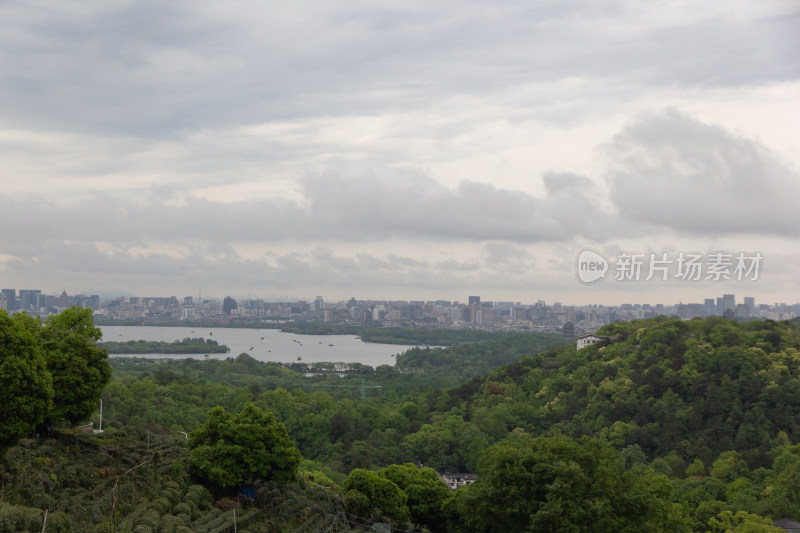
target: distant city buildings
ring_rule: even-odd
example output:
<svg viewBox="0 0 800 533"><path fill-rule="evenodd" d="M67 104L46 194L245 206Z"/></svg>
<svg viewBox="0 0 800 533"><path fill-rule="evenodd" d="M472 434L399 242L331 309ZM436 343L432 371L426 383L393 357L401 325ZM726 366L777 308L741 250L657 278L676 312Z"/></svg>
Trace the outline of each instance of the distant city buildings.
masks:
<svg viewBox="0 0 800 533"><path fill-rule="evenodd" d="M312 301L272 302L261 299L235 299L229 296L222 299L191 297L121 297L103 300L97 295L48 295L37 289L1 289L0 294L0 308L12 313L23 311L33 315L47 316L73 305L92 309L95 317L133 321L175 322L247 320L253 322L285 322L294 321L383 325L411 325L428 328L463 328L499 331L537 331L554 333L573 338L592 332L610 322L649 318L660 315L677 316L686 320L698 317L717 316L744 319L752 317L779 320L800 316L800 304L789 305L782 303L757 305L754 296L743 297L743 303L737 303L735 295L725 294L716 298L706 298L702 303L654 304L640 304L567 306L557 302L550 305L541 300L531 304L510 301L498 302L486 301L475 295L468 296L466 304L448 300L408 301L350 299L339 302L327 302L319 295Z"/></svg>

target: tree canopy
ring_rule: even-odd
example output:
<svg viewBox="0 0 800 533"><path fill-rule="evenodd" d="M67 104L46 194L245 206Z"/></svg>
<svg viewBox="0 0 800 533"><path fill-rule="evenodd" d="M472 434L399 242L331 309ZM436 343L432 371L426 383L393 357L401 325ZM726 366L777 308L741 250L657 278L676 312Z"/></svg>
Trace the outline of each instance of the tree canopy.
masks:
<svg viewBox="0 0 800 533"><path fill-rule="evenodd" d="M606 443L591 438L575 439L561 435L533 438L524 436L494 445L480 456L477 482L461 490L445 505L453 525L451 530L477 532L502 531L512 532L537 531L545 532L584 531L666 531L671 486L666 476L657 476L650 471L627 471L618 453Z"/></svg>
<svg viewBox="0 0 800 533"><path fill-rule="evenodd" d="M294 479L297 468L302 458L289 437L284 425L276 421L272 413L263 411L249 402L241 412L231 416L223 407L218 406L210 410L207 421L190 435L188 443L191 452L189 466L194 474L219 486L230 488L258 480L284 483Z"/></svg>
<svg viewBox="0 0 800 533"><path fill-rule="evenodd" d="M387 519L400 525L404 525L407 521L409 516L409 510L406 505L407 496L395 483L375 472L363 469L354 469L340 487L346 499L346 507L349 512L371 519L378 520Z"/></svg>
<svg viewBox="0 0 800 533"><path fill-rule="evenodd" d="M48 370L53 377L54 399L53 408L47 419L54 421L64 421L75 424L88 418L97 407L101 394L111 375L107 351L99 347L97 343L102 336L101 330L93 325L91 310L72 307L48 318L40 333L40 342Z"/></svg>
<svg viewBox="0 0 800 533"><path fill-rule="evenodd" d="M0 417L0 441L10 441L42 422L64 422L75 424L88 418L96 408L103 390L112 375L107 353L96 345L102 334L93 324L91 310L72 307L48 319L43 327L39 319L20 312L10 317L6 311L0 311L0 401L3 407Z"/></svg>
<svg viewBox="0 0 800 533"><path fill-rule="evenodd" d="M450 490L432 468L420 467L412 463L390 465L379 472L380 476L391 481L401 489L407 496L407 503L410 513L411 521L416 524L424 526L432 532L440 532L445 531L445 517L442 511L442 505L451 495Z"/></svg>
<svg viewBox="0 0 800 533"><path fill-rule="evenodd" d="M10 317L4 310L0 310L0 406L0 445L6 444L44 420L53 407L53 379L47 368L36 338L32 332L30 321L36 321L26 315L20 314Z"/></svg>

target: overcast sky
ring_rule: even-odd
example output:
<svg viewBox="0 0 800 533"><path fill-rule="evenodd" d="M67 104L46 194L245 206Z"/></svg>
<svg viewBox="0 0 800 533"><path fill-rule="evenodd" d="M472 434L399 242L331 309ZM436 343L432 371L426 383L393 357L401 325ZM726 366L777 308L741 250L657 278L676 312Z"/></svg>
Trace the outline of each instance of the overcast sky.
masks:
<svg viewBox="0 0 800 533"><path fill-rule="evenodd" d="M376 2L313 0L308 2L97 0L0 1L0 283L3 287L148 295L282 296L373 299L468 299L586 303L677 303L730 293L756 296L757 303L800 302L800 5L796 0L652 1L406 1L378 6ZM576 276L576 256L587 247L612 260L621 253L762 253L758 280L616 281L612 265L608 278L587 286Z"/></svg>

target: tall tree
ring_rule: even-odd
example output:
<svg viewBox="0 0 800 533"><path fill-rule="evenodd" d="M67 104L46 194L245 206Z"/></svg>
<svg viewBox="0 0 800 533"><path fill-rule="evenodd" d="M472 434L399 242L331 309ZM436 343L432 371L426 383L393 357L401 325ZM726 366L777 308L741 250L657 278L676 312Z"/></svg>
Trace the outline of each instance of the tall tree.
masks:
<svg viewBox="0 0 800 533"><path fill-rule="evenodd" d="M346 508L350 512L372 520L383 520L387 519L401 526L405 525L409 517L409 510L406 505L407 496L395 483L373 471L357 468L352 471L342 484L342 491L345 495Z"/></svg>
<svg viewBox="0 0 800 533"><path fill-rule="evenodd" d="M52 406L53 392L52 378L46 367L45 360L42 356L34 334L31 330L37 327L35 319L19 313L12 318L4 310L0 310L0 447L10 442L44 420Z"/></svg>
<svg viewBox="0 0 800 533"><path fill-rule="evenodd" d="M271 412L265 412L249 402L242 411L232 416L220 406L215 407L209 412L207 421L189 436L188 446L191 450L189 466L194 474L222 487L231 488L257 480L285 483L293 479L302 457L290 439L284 425L276 421Z"/></svg>
<svg viewBox="0 0 800 533"><path fill-rule="evenodd" d="M422 467L410 463L400 465L394 464L380 471L379 475L393 482L406 494L412 522L424 526L431 532L442 532L446 530L446 522L442 509L442 503L451 496L450 490L432 468Z"/></svg>
<svg viewBox="0 0 800 533"><path fill-rule="evenodd" d="M517 441L508 441L495 445L482 454L478 467L479 478L475 483L459 491L444 505L454 530L483 532L496 531L516 532L533 531L549 532L578 531L667 531L670 486L666 477L658 477L648 471L626 471L616 450L596 439L584 438L579 441L565 436L532 438L524 437Z"/></svg>
<svg viewBox="0 0 800 533"><path fill-rule="evenodd" d="M96 409L103 389L110 379L111 373L107 351L98 347L97 343L102 337L102 331L94 326L91 309L71 307L54 316L49 317L40 334L42 351L46 361L48 371L52 374L54 393L54 406L47 419L54 421L64 421L74 424L86 420Z"/></svg>

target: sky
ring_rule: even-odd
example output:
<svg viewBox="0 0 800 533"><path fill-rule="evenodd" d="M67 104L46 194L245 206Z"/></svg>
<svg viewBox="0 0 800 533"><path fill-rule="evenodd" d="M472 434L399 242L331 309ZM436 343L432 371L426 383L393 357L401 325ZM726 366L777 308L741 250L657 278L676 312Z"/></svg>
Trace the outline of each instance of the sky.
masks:
<svg viewBox="0 0 800 533"><path fill-rule="evenodd" d="M800 9L796 0L626 1L619 0L382 2L311 0L307 2L98 0L0 1L0 286L49 292L275 298L459 300L479 294L483 300L585 304L697 302L726 293L756 297L757 303L800 302ZM671 261L669 274L647 280L647 261L639 279L620 267L620 254ZM610 262L606 276L592 283L581 282L577 257L587 248ZM678 257L701 254L702 274L697 280L680 277ZM737 280L736 257L760 256L756 270ZM707 274L714 253L730 259L726 277Z"/></svg>

